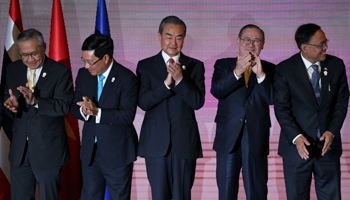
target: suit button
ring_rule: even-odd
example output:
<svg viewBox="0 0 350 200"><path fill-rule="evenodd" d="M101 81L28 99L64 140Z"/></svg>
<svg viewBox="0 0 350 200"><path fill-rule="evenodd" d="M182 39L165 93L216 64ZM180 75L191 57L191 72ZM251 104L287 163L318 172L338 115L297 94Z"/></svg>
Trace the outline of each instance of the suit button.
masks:
<svg viewBox="0 0 350 200"><path fill-rule="evenodd" d="M248 106L248 103L245 103L245 106Z"/></svg>
<svg viewBox="0 0 350 200"><path fill-rule="evenodd" d="M92 140L93 139L96 137L92 136Z"/></svg>
<svg viewBox="0 0 350 200"><path fill-rule="evenodd" d="M241 122L243 122L243 119L240 119Z"/></svg>

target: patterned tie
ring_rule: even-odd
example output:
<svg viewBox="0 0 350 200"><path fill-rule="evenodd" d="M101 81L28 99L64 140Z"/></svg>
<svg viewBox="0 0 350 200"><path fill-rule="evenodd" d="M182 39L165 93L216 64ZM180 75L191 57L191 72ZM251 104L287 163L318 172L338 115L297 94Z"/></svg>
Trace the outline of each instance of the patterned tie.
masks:
<svg viewBox="0 0 350 200"><path fill-rule="evenodd" d="M311 77L311 83L313 87L316 99L318 104L319 104L320 91L320 87L319 82L320 76L318 70L318 65L314 64L310 66L314 69L312 70L314 70ZM318 127L317 137L320 138L321 136L320 132L320 128Z"/></svg>
<svg viewBox="0 0 350 200"><path fill-rule="evenodd" d="M103 81L105 77L101 74L102 75L99 75L98 90L98 101L99 101L101 93L102 93L103 87Z"/></svg>
<svg viewBox="0 0 350 200"><path fill-rule="evenodd" d="M174 61L171 57L168 61L169 65L173 65L172 66L174 65Z"/></svg>
<svg viewBox="0 0 350 200"><path fill-rule="evenodd" d="M252 68L253 67L249 66L244 73L245 84L247 88L248 86L248 84L252 70Z"/></svg>
<svg viewBox="0 0 350 200"><path fill-rule="evenodd" d="M318 65L313 64L313 65L310 66L312 67L314 71L313 71L311 79L311 83L313 87L315 95L316 98L318 103L319 103L320 91L320 87L319 82L320 76L318 70Z"/></svg>
<svg viewBox="0 0 350 200"><path fill-rule="evenodd" d="M33 91L34 91L35 87L35 79L36 81L35 75L35 71L37 70L33 69L30 69L31 74L30 75L28 81L29 88Z"/></svg>

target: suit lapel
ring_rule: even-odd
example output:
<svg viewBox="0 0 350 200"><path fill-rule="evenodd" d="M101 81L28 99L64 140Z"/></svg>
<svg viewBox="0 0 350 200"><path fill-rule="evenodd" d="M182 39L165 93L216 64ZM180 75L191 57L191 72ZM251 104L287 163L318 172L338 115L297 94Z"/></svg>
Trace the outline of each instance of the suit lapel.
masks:
<svg viewBox="0 0 350 200"><path fill-rule="evenodd" d="M310 97L304 97L307 99L311 99L313 103L317 106L317 99L316 101L314 90L311 83L304 63L299 53L297 57L296 58L296 63L297 63L294 70L291 71L295 73L294 76L298 77L297 78L296 80L298 80L301 82L305 89L307 94Z"/></svg>
<svg viewBox="0 0 350 200"><path fill-rule="evenodd" d="M321 62L321 71L320 75L321 81L321 86L320 101L319 105L321 105L322 102L324 97L326 95L328 88L329 90L329 85L328 85L330 81L329 82L329 78L331 74L331 73L330 69L325 62Z"/></svg>
<svg viewBox="0 0 350 200"><path fill-rule="evenodd" d="M43 69L42 69L40 74L39 77L38 81L35 88L42 88L49 77L50 77L51 73L51 66L49 61L47 57L45 57L45 61L43 65Z"/></svg>
<svg viewBox="0 0 350 200"><path fill-rule="evenodd" d="M116 80L118 72L118 66L116 62L114 61L113 60L113 65L111 66L112 68L103 87L103 89L100 97L99 104L99 105L103 104L103 102L107 99L108 95L108 94L112 89L115 85L116 84ZM97 80L96 82L96 96L97 96Z"/></svg>
<svg viewBox="0 0 350 200"><path fill-rule="evenodd" d="M161 76L161 78L165 80L165 78L166 78L168 74L166 65L163 58L161 54L161 52L158 54L157 54L154 60L153 66L152 66L156 72L157 73Z"/></svg>

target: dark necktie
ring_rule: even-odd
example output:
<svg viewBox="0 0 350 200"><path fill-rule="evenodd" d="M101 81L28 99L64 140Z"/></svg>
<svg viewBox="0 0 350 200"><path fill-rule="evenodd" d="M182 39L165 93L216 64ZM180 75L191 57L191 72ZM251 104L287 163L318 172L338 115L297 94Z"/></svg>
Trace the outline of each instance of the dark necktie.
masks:
<svg viewBox="0 0 350 200"><path fill-rule="evenodd" d="M320 91L320 87L319 82L320 76L318 70L318 65L317 65L314 64L310 66L314 69L314 70L312 74L311 81L311 83L313 87L315 95L316 98L318 103L319 103Z"/></svg>
<svg viewBox="0 0 350 200"><path fill-rule="evenodd" d="M318 70L318 65L313 64L313 65L310 66L314 69L314 70L312 74L311 81L314 91L317 102L319 104L320 91L320 87L319 82L320 76ZM317 137L320 138L321 136L319 126L318 128Z"/></svg>

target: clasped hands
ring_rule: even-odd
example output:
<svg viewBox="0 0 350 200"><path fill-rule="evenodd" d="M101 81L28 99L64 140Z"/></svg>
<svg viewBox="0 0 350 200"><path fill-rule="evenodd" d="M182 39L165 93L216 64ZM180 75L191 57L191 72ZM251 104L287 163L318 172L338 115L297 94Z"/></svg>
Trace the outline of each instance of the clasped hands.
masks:
<svg viewBox="0 0 350 200"><path fill-rule="evenodd" d="M83 99L83 101L77 102L77 106L78 105L82 107L82 111L85 115L89 115L96 116L98 115L98 107L96 107L96 106L89 98L84 96Z"/></svg>
<svg viewBox="0 0 350 200"><path fill-rule="evenodd" d="M26 83L26 87L22 86L17 87L17 91L18 89L22 94L23 96L26 100L27 104L32 105L34 104L35 97L32 91L29 87L28 83ZM18 101L16 97L11 89L9 89L9 93L10 97L4 102L4 106L10 110L15 113L17 113L18 105L19 107Z"/></svg>
<svg viewBox="0 0 350 200"><path fill-rule="evenodd" d="M240 77L248 68L248 67L252 67L252 71L257 75L257 78L260 78L264 76L263 68L262 67L260 57L254 52L249 52L248 54L241 56L238 52L237 54L237 58L236 67L234 71L236 75Z"/></svg>
<svg viewBox="0 0 350 200"><path fill-rule="evenodd" d="M310 142L302 135L301 135L295 140L295 144L299 154L301 158L307 160L309 157L309 152L306 147L306 146L310 146ZM322 156L323 156L331 149L331 145L333 140L333 135L331 132L327 131L325 131L323 135L318 139L321 141L325 141L322 150Z"/></svg>
<svg viewBox="0 0 350 200"><path fill-rule="evenodd" d="M168 67L167 65L167 70L168 74L166 80L165 79L165 84L170 87L173 82L179 83L182 80L183 76L181 67L181 63L179 61L175 61L177 62L173 64L169 63Z"/></svg>

